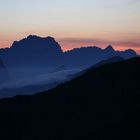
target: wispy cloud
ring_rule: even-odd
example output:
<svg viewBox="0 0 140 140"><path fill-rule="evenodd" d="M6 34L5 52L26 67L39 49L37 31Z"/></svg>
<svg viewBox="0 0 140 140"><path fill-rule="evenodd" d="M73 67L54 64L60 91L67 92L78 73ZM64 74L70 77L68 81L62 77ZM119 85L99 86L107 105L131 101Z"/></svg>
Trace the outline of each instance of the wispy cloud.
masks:
<svg viewBox="0 0 140 140"><path fill-rule="evenodd" d="M84 38L63 38L65 39L60 39L61 42L74 43L96 43L94 44L99 43L109 43L105 40L101 39L94 39L86 38L88 39Z"/></svg>
<svg viewBox="0 0 140 140"><path fill-rule="evenodd" d="M113 45L114 48L118 50L130 49L134 49L138 52L140 53L140 41L136 40L128 41L130 40L123 40L111 41L102 39L98 39L94 38L96 39L86 38L88 39L80 38L64 38L59 40L64 50L68 50L73 48L85 46L98 46L102 48L104 48L108 45Z"/></svg>
<svg viewBox="0 0 140 140"><path fill-rule="evenodd" d="M124 41L120 40L119 42L119 40L115 41L110 41L102 39L91 39L77 38L63 38L65 39L60 39L60 43L61 42L68 44L82 44L83 42L83 46L85 42L87 45L87 42L90 46L91 42L93 46L97 44L108 44L109 46L109 44L122 46L127 47L129 46L130 47L140 48L140 41L136 40L137 41L133 40L135 41L131 40L133 41L122 40Z"/></svg>
<svg viewBox="0 0 140 140"><path fill-rule="evenodd" d="M112 44L120 46L128 47L139 48L140 50L140 40L139 42L135 41L116 41L112 42Z"/></svg>

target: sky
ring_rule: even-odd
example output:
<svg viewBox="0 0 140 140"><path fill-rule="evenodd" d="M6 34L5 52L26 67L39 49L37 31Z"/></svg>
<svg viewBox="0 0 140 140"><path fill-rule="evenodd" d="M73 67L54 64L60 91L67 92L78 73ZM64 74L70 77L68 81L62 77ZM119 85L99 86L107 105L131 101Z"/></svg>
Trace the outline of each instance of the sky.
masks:
<svg viewBox="0 0 140 140"><path fill-rule="evenodd" d="M38 35L43 37L50 36L54 37L59 43L65 51L76 47L87 46L98 46L104 48L109 44L113 45L116 50L122 50L130 48L135 49L139 54L140 52L140 4L140 0L0 0L0 47L10 47L13 41L22 39L31 34L34 35Z"/></svg>

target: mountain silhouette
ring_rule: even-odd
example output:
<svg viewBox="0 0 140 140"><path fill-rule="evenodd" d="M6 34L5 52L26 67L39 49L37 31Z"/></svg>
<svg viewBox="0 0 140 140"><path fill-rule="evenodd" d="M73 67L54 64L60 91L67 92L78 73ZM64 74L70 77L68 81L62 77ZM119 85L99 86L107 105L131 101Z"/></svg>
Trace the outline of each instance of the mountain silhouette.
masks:
<svg viewBox="0 0 140 140"><path fill-rule="evenodd" d="M34 35L29 35L28 37L23 39L19 41L14 41L14 42L10 48L4 49L0 49L0 56L7 67L46 67L55 66L59 67L63 65L67 67L86 68L95 64L103 60L116 56L120 56L126 59L137 56L136 52L132 50L120 51L115 51L111 45L104 49L99 48L95 46L87 47L76 48L66 52L63 52L60 45L57 43L53 37L41 37Z"/></svg>
<svg viewBox="0 0 140 140"><path fill-rule="evenodd" d="M117 62L123 61L125 59L119 56L115 56L115 57L110 58L106 60L104 60L94 65L94 67L98 67L103 65L112 63Z"/></svg>
<svg viewBox="0 0 140 140"><path fill-rule="evenodd" d="M115 51L111 45L108 46L103 50L109 53L114 53L114 51Z"/></svg>
<svg viewBox="0 0 140 140"><path fill-rule="evenodd" d="M9 98L0 100L0 139L8 140L11 139L17 140L21 139L25 140L32 140L45 139L52 140L56 139L65 140L94 140L92 139L99 140L116 140L133 139L137 140L140 139L139 131L140 125L139 119L140 117L140 101L140 93L139 95L140 87L139 85L140 81L140 58L132 58L124 61L103 65L99 67L89 69L82 75L71 81L61 85L54 89L47 92L40 93L33 96L17 96L13 98Z"/></svg>
<svg viewBox="0 0 140 140"><path fill-rule="evenodd" d="M99 48L95 46L91 46L87 47L76 48L72 50L68 51L64 53L64 60L63 58L65 65L67 65L83 68L87 68L94 65L94 64L99 63L99 62L110 58L113 57L119 56L125 59L130 59L128 58L136 57L137 55L135 51L131 50L119 51L115 51L111 45L110 44L107 48L103 49ZM65 61L66 60L68 61Z"/></svg>
<svg viewBox="0 0 140 140"><path fill-rule="evenodd" d="M50 37L45 37L47 38L40 37L33 35L29 35L28 37L23 39L19 41L15 41L10 48L6 49L1 49L0 51L0 55L2 58L5 64L11 67L18 66L44 66L56 63L57 58L62 54L62 51L60 45L56 42L54 38Z"/></svg>
<svg viewBox="0 0 140 140"><path fill-rule="evenodd" d="M1 84L0 89L0 98L11 97L15 96L19 94L20 95L32 95L35 93L43 91L46 91L55 87L58 85L70 80L83 74L88 70L86 69L85 70L75 69L68 69L63 65L59 67L58 67L50 72L48 73L40 74L32 76L15 79L14 82L12 77L11 80L3 84L3 83ZM111 63L123 61L124 60L122 57L116 56L117 57L113 57L106 60L104 60L98 63L93 66L94 67L99 67L99 66ZM87 69L90 69L93 67L90 67L90 68Z"/></svg>
<svg viewBox="0 0 140 140"><path fill-rule="evenodd" d="M7 70L3 69L0 73L1 77L0 86L0 97L9 97L19 94L34 94L35 90L38 92L49 89L59 84L76 76L83 74L87 68L89 68L98 63L108 63L117 61L119 60L107 60L114 57L121 57L124 59L126 59L137 56L136 52L132 50L118 51L114 50L112 46L110 45L104 49L94 46L76 48L69 51L63 52L58 42L52 37L41 37L34 35L29 35L29 36L19 41L15 41L10 48L4 49L0 49L0 56ZM53 73L56 77L52 76ZM74 72L71 74L72 70ZM48 88L43 88L46 86Z"/></svg>
<svg viewBox="0 0 140 140"><path fill-rule="evenodd" d="M40 74L27 77L28 76L24 77L24 76L20 78L12 78L8 81L4 82L2 81L0 85L0 98L13 97L17 95L32 95L38 92L47 91L59 85L76 77L78 75L75 75L81 71L77 69L63 69L63 67L59 67L61 68L56 69L53 71L49 73L49 72L44 73L46 74Z"/></svg>

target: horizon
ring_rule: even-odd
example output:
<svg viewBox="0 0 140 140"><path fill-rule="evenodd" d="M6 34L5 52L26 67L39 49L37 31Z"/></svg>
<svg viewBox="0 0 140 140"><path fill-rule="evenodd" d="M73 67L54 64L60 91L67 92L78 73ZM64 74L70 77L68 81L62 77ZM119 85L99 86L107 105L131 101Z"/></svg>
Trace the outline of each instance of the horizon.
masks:
<svg viewBox="0 0 140 140"><path fill-rule="evenodd" d="M2 20L0 24L1 28L0 39L0 48L10 47L15 40L19 40L26 37L30 34L36 34L40 36L51 36L55 38L60 44L63 50L69 50L74 48L78 48L84 46L98 46L104 48L110 44L117 50L121 50L132 49L136 51L140 54L140 18L139 8L140 6L140 0L120 0L116 1L106 0L79 0L75 1L73 0L69 1L63 0L58 1L56 0L42 0L38 1L34 0L28 0L20 1L16 0L10 1L6 0L1 2L0 9L0 16Z"/></svg>
<svg viewBox="0 0 140 140"><path fill-rule="evenodd" d="M103 47L94 45L88 45L82 46L81 44L80 48L78 45L78 47L74 47L67 49L66 49L60 44L58 40L57 40L52 36L45 36L45 37L37 35L29 35L21 39L17 40L14 40L18 42L19 42L24 39L26 39L30 36L35 36L41 38L45 38L50 37L54 38L54 39L60 46L63 52L70 51L74 49L81 48L95 47L102 49L105 49L110 46L115 50L113 51L121 51L132 50L136 51L136 52L139 56L139 51L138 53L135 49L129 48L125 48L119 49L113 48L115 47L111 44L109 44ZM7 48L11 48L13 44L12 43L10 47L5 47ZM2 48L0 48L0 49L4 49ZM14 41L13 42L14 44Z"/></svg>

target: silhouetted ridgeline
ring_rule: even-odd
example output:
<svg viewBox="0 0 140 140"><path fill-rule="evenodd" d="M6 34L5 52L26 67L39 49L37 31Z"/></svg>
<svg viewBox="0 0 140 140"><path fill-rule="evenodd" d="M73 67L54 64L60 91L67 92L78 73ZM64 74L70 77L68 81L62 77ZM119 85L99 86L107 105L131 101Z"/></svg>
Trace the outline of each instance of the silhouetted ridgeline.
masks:
<svg viewBox="0 0 140 140"><path fill-rule="evenodd" d="M80 72L96 64L100 65L113 62L119 61L137 56L136 52L132 50L119 51L115 51L111 45L104 49L99 48L95 46L87 47L76 48L72 50L65 52L62 51L61 47L57 41L52 37L41 37L33 35L29 35L29 36L19 41L15 41L10 48L4 49L0 49L0 57L2 61L6 68L0 70L0 98L7 97L11 97L20 94L25 95L34 94L34 92L40 92L51 88L61 83L71 79L71 75L73 77L77 76L84 72Z"/></svg>
<svg viewBox="0 0 140 140"><path fill-rule="evenodd" d="M101 61L98 63L94 65L94 67L98 67L102 65L109 64L116 62L120 62L126 59L123 59L125 58L118 56L114 56L116 57L112 57L108 59Z"/></svg>
<svg viewBox="0 0 140 140"><path fill-rule="evenodd" d="M15 67L19 66L23 67L28 66L44 66L52 64L56 64L53 62L56 61L58 57L62 54L62 51L60 45L51 37L42 38L37 36L33 36L31 35L19 41L15 41L12 45L11 48L3 49L0 50L0 55L4 62L8 67Z"/></svg>
<svg viewBox="0 0 140 140"><path fill-rule="evenodd" d="M137 55L135 51L128 49L130 50L120 51L115 51L112 46L109 45L107 48L103 49L96 47L97 46L85 47L77 48L64 53L64 58L66 59L63 59L68 61L63 62L69 65L82 67L86 68L94 65L95 64L100 62L101 61L117 56L119 56L125 59L132 58L132 57L136 57Z"/></svg>
<svg viewBox="0 0 140 140"><path fill-rule="evenodd" d="M45 37L45 38L33 35L29 35L28 37L23 39L19 41L15 41L12 45L11 48L4 49L0 49L0 56L2 59L4 63L8 68L15 67L41 67L60 66L65 65L63 66L71 67L82 68L86 68L95 64L101 61L115 56L119 56L124 58L125 59L126 59L137 56L136 52L132 50L119 51L115 51L111 46L106 47L108 48L102 49L94 46L90 47L86 47L78 48L65 52L63 52L60 45L56 42L54 38L50 37Z"/></svg>
<svg viewBox="0 0 140 140"><path fill-rule="evenodd" d="M7 140L11 139L18 140L75 140L126 140L128 139L139 140L140 138L139 132L140 128L140 85L139 87L140 79L140 58L134 58L132 59L105 65L95 68L90 69L84 74L71 81L64 84L52 90L32 96L17 96L13 98L6 99L0 100L0 140Z"/></svg>

